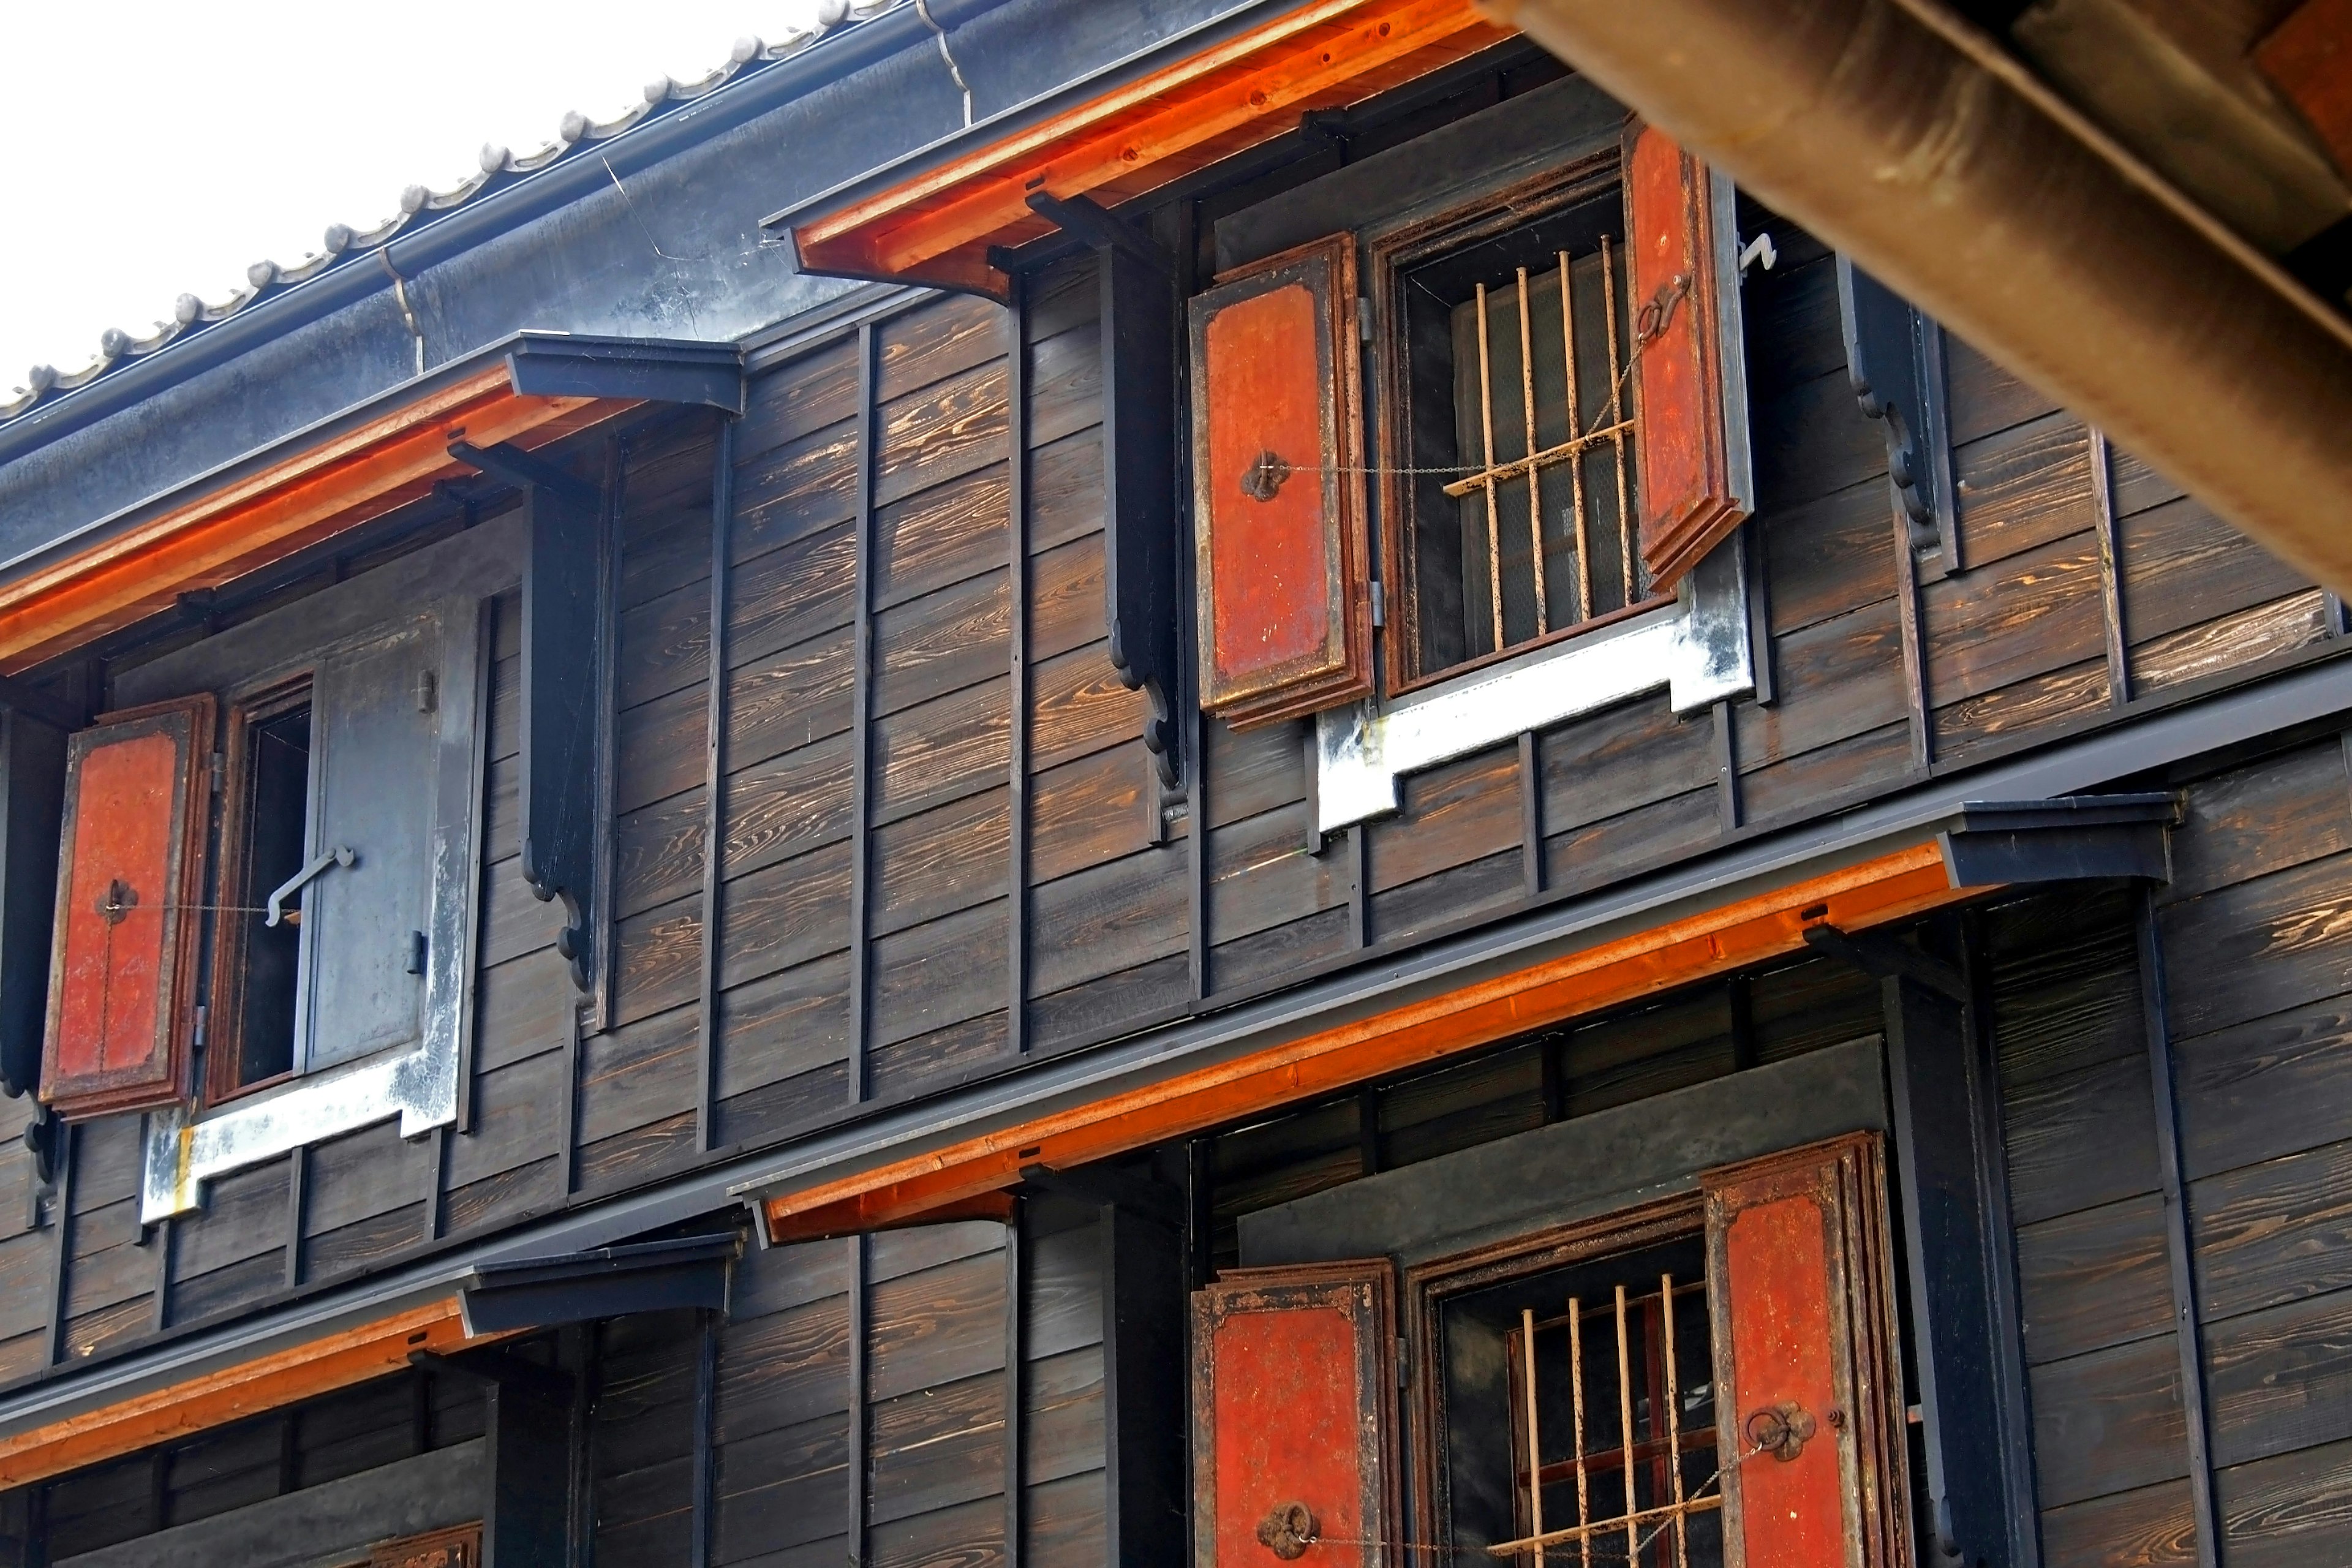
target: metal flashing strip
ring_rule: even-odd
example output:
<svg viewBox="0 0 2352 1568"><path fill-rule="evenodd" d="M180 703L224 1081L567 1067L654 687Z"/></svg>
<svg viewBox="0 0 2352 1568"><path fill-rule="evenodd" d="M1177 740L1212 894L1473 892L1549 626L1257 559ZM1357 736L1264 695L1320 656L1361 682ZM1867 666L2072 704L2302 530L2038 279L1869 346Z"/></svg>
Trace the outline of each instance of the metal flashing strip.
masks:
<svg viewBox="0 0 2352 1568"><path fill-rule="evenodd" d="M1325 835L1399 808L1399 778L1558 722L1664 688L1677 714L1690 713L1755 689L1741 530L1720 545L1685 579L1677 602L1385 703L1363 702L1317 715L1316 830Z"/></svg>
<svg viewBox="0 0 2352 1568"><path fill-rule="evenodd" d="M731 1228L722 1233L596 1248L555 1256L478 1265L460 1280L461 1312L467 1335L527 1330L651 1310L694 1309L726 1313L732 1264L742 1249L740 1234Z"/></svg>
<svg viewBox="0 0 2352 1568"><path fill-rule="evenodd" d="M1801 868L1850 864L1961 812L1969 801L2057 797L2352 712L2352 658L2304 666L2251 687L2217 693L2010 762L1930 782L1903 795L1769 836L1425 948L1390 955L1298 988L969 1086L930 1100L885 1108L791 1145L711 1165L677 1180L583 1205L356 1279L310 1288L233 1321L194 1324L96 1362L58 1367L0 1396L0 1432L17 1432L114 1405L334 1334L407 1305L448 1299L466 1272L480 1265L602 1247L711 1213L944 1146L984 1130L1245 1052L1312 1026L1457 987L1470 979L1715 902Z"/></svg>

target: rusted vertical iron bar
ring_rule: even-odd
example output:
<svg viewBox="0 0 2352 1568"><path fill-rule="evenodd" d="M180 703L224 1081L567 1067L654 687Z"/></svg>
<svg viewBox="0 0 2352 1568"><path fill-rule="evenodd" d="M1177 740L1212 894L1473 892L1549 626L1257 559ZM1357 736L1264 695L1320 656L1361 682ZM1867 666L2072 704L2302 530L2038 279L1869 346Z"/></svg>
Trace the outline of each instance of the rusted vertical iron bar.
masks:
<svg viewBox="0 0 2352 1568"><path fill-rule="evenodd" d="M2137 941L2144 1025L2154 1109L2170 1284L2180 1379L2179 1394L2186 1432L2198 1568L2216 1568L2221 1536L2211 1467L2201 1342L2181 1158L2181 1141L2161 938L2153 890L2143 884L2137 903Z"/></svg>
<svg viewBox="0 0 2352 1568"><path fill-rule="evenodd" d="M1003 1430L1004 1546L1003 1568L1022 1568L1024 1525L1024 1359L1025 1352L1022 1244L1021 1201L1016 1197L1005 1226L1005 1417Z"/></svg>
<svg viewBox="0 0 2352 1568"><path fill-rule="evenodd" d="M1635 1516L1638 1511L1634 1490L1635 1447L1633 1435L1626 1289L1622 1282L1614 1287L1614 1321L1619 1383L1622 1456L1621 1474L1623 1478L1624 1523L1628 1565L1638 1563L1640 1552Z"/></svg>
<svg viewBox="0 0 2352 1568"><path fill-rule="evenodd" d="M1585 1429L1585 1401L1582 1367L1581 1321L1580 1299L1571 1296L1568 1301L1573 1455L1577 1497L1580 1560L1584 1568L1590 1568L1591 1553L1589 1479L1586 1456Z"/></svg>
<svg viewBox="0 0 2352 1568"><path fill-rule="evenodd" d="M856 339L859 434L855 510L852 746L853 759L849 931L848 1046L847 1094L852 1104L866 1099L870 957L866 939L870 871L871 760L872 568L875 476L877 468L877 336L871 321L860 324Z"/></svg>
<svg viewBox="0 0 2352 1568"><path fill-rule="evenodd" d="M867 1288L869 1237L862 1234L848 1238L849 1255L846 1331L848 1400L846 1559L847 1568L865 1568L868 1428L866 1404L867 1373Z"/></svg>
<svg viewBox="0 0 2352 1568"><path fill-rule="evenodd" d="M1475 302L1478 351L1482 437L1482 476L1489 574L1490 602L1494 652L1505 647L1503 594L1499 552L1499 522L1495 467L1493 404L1486 285L1476 285Z"/></svg>
<svg viewBox="0 0 2352 1568"><path fill-rule="evenodd" d="M2095 427L2088 430L2089 461L2101 581L2105 655L2111 706L2122 707L2131 700L2128 652L2123 610L2116 510L2114 494L2111 449L2104 433Z"/></svg>
<svg viewBox="0 0 2352 1568"><path fill-rule="evenodd" d="M1584 452L1580 447L1572 452L1568 463L1571 482L1572 524L1576 555L1577 616L1580 622L1592 617L1592 609L1588 521L1583 473ZM1568 441L1573 446L1580 438L1582 427L1580 413L1580 389L1577 374L1570 262L1568 251L1557 252L1562 322L1562 341L1565 374Z"/></svg>
<svg viewBox="0 0 2352 1568"><path fill-rule="evenodd" d="M1549 631L1546 573L1542 531L1541 466L1535 460L1538 452L1532 335L1528 269L1523 266L1516 269L1520 349L1524 435L1529 491L1531 565L1535 609L1535 636L1541 637Z"/></svg>
<svg viewBox="0 0 2352 1568"><path fill-rule="evenodd" d="M702 928L699 986L700 1008L697 1065L698 1104L696 1152L708 1154L718 1143L715 1125L719 1046L723 886L728 827L725 807L727 795L730 589L730 543L735 419L722 415L715 435L713 458L706 729L706 797L704 814L704 860L700 906Z"/></svg>
<svg viewBox="0 0 2352 1568"><path fill-rule="evenodd" d="M1661 1297L1662 1353L1667 1426L1667 1458L1675 1539L1675 1562L1677 1568L1687 1568L1687 1537L1679 1425L1679 1389L1674 1316L1674 1281L1670 1272L1661 1275Z"/></svg>
<svg viewBox="0 0 2352 1568"><path fill-rule="evenodd" d="M1542 791L1540 750L1534 731L1525 731L1518 738L1518 771L1521 802L1523 892L1529 900L1539 896L1544 890Z"/></svg>
<svg viewBox="0 0 2352 1568"><path fill-rule="evenodd" d="M1617 506L1617 521L1624 605L1634 603L1635 525L1629 508L1622 392L1626 368L1621 362L1613 258L1606 234L1601 238L1601 274L1610 389L1610 419Z"/></svg>
<svg viewBox="0 0 2352 1568"><path fill-rule="evenodd" d="M1934 740L1925 668L1926 655L1916 563L1910 541L1910 523L1897 498L1891 510L1903 671L1908 712L1913 767L1925 769L1935 762Z"/></svg>
<svg viewBox="0 0 2352 1568"><path fill-rule="evenodd" d="M1027 518L1029 504L1026 276L1014 272L1004 321L1007 339L1008 461L1008 704L1007 1048L1016 1059L1027 1050L1026 990L1029 973L1028 897L1030 814L1028 739L1028 613L1031 587Z"/></svg>
<svg viewBox="0 0 2352 1568"><path fill-rule="evenodd" d="M1522 1310L1522 1352L1524 1392L1524 1420L1528 1465L1530 1535L1540 1538L1544 1533L1541 1465L1537 1384L1536 1325L1534 1310L1530 1306ZM1542 1555L1541 1547L1530 1548L1530 1563L1540 1564Z"/></svg>

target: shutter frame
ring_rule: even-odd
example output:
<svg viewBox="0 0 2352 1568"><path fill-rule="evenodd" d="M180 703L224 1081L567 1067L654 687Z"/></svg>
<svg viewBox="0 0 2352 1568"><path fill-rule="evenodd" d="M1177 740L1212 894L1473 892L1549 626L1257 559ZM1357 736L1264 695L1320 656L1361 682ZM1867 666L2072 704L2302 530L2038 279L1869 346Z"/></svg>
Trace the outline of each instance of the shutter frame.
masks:
<svg viewBox="0 0 2352 1568"><path fill-rule="evenodd" d="M1654 126L1630 126L1624 157L1627 222L1627 292L1638 347L1634 371L1639 546L1654 595L1667 593L1754 510L1737 254L1738 239L1731 184Z"/></svg>
<svg viewBox="0 0 2352 1568"><path fill-rule="evenodd" d="M201 695L117 712L69 738L40 1097L63 1118L80 1119L169 1105L186 1098L193 1046L194 1004L208 832L209 755L215 739L216 705L211 695ZM155 921L146 930L138 905L119 923L137 932L138 952L152 955L152 992L126 1021L109 1016L97 1039L83 1033L95 1012L91 985L104 986L122 970L106 947L105 917L96 909L100 892L121 871ZM123 843L121 813L110 810L102 819L84 812L93 788L137 787L163 822L147 821L148 841ZM168 767L157 756L125 757L116 749L159 740L169 742ZM144 1054L110 1063L109 1047L144 1037ZM99 777L92 784L90 758L107 757Z"/></svg>
<svg viewBox="0 0 2352 1568"><path fill-rule="evenodd" d="M1282 1503L1305 1502L1314 1513L1318 1535L1332 1537L1316 1551L1318 1568L1383 1568L1401 1561L1395 1425L1397 1315L1394 1273L1381 1258L1298 1267L1229 1269L1192 1297L1192 1428L1195 1568L1219 1568L1221 1534L1243 1548L1223 1568L1272 1568L1278 1559L1255 1534L1262 1519ZM1218 1391L1220 1368L1234 1375L1245 1369L1246 1354L1221 1332L1238 1321L1271 1330L1277 1317L1290 1317L1286 1342L1260 1342L1259 1351L1281 1355L1286 1375L1278 1387L1247 1383L1267 1396L1253 1403L1246 1432L1220 1431ZM1244 1451L1250 1438L1298 1431L1313 1423L1318 1395L1326 1417L1344 1409L1353 1445L1292 1443L1283 1447L1285 1459L1344 1453L1354 1484L1352 1496L1340 1497L1319 1479ZM1316 1344L1318 1327L1321 1349L1329 1351L1336 1330L1345 1333L1352 1364L1341 1366L1297 1353ZM1230 1472L1256 1458L1239 1485Z"/></svg>
<svg viewBox="0 0 2352 1568"><path fill-rule="evenodd" d="M1843 1564L1845 1568L1909 1568L1912 1549L1906 1517L1909 1496L1882 1135L1861 1132L1703 1174L1727 1568L1767 1568L1786 1561ZM1815 1427L1796 1458L1748 1453L1750 1416L1798 1394ZM1829 1378L1834 1406L1817 1409L1821 1377ZM1834 1557L1802 1549L1808 1542L1834 1542ZM1818 1268L1806 1249L1819 1237ZM1760 1286L1780 1287L1767 1305Z"/></svg>
<svg viewBox="0 0 2352 1568"><path fill-rule="evenodd" d="M1372 691L1370 551L1367 542L1355 240L1342 232L1228 272L1190 303L1199 689L1202 707L1240 731L1304 716L1365 697ZM1316 429L1312 450L1276 453L1290 468L1268 499L1255 499L1243 488L1255 454L1277 439L1304 447L1297 405L1311 384ZM1283 436L1258 437L1247 396L1265 394L1275 373L1294 397ZM1288 599L1267 572L1217 571L1218 556L1243 554L1264 565L1269 543L1298 572ZM1260 357L1249 374L1233 359L1234 333L1276 333L1288 353ZM1283 640L1251 651L1287 609ZM1298 352L1304 332L1315 362L1306 366ZM1285 293L1303 289L1304 302Z"/></svg>

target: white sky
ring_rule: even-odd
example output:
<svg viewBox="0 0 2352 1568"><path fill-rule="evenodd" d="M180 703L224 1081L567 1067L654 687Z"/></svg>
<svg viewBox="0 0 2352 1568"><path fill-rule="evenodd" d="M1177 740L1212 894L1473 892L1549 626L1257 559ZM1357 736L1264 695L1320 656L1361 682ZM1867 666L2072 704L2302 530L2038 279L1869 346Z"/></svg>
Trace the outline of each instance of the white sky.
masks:
<svg viewBox="0 0 2352 1568"><path fill-rule="evenodd" d="M334 221L364 230L397 212L400 191L414 182L446 190L474 172L485 141L526 152L551 140L566 110L609 121L660 74L691 81L723 61L739 36L781 39L817 0L404 0L391 5L342 3L206 6L154 0L0 0L0 397L19 386L35 363L74 372L95 356L100 334L112 325L144 337L184 291L218 303L257 259L299 262Z"/></svg>

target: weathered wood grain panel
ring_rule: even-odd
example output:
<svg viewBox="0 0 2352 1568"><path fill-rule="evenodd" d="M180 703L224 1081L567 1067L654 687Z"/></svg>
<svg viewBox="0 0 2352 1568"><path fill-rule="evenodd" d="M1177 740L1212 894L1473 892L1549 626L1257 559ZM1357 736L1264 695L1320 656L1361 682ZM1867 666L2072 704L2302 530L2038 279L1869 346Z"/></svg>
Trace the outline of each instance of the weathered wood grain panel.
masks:
<svg viewBox="0 0 2352 1568"><path fill-rule="evenodd" d="M2224 1320L2207 1328L2204 1341L2214 1463L2228 1466L2352 1437L2352 1292L2336 1291Z"/></svg>
<svg viewBox="0 0 2352 1568"><path fill-rule="evenodd" d="M2032 1377L2035 1467L2040 1503L2048 1510L2177 1478L2188 1473L2186 1432L2179 1398L2179 1359L2176 1338L2168 1332L2039 1367Z"/></svg>
<svg viewBox="0 0 2352 1568"><path fill-rule="evenodd" d="M2352 1442L2340 1442L2223 1470L2215 1477L2216 1504L2221 1516L2226 1561L2234 1568L2296 1568L2352 1559Z"/></svg>
<svg viewBox="0 0 2352 1568"><path fill-rule="evenodd" d="M2164 948L2182 960L2168 972L2168 1007L2176 1037L2186 1038L2352 990L2352 857L2336 855L2252 879L2166 910L2162 917Z"/></svg>

